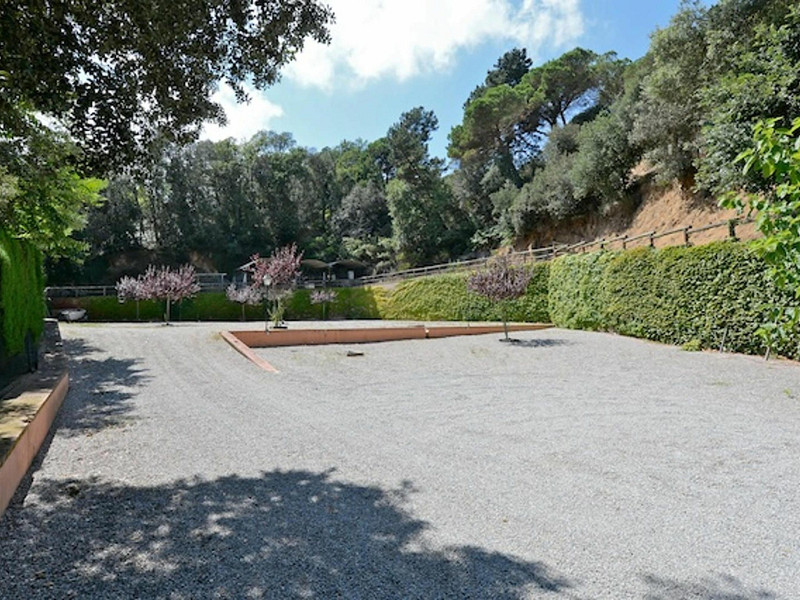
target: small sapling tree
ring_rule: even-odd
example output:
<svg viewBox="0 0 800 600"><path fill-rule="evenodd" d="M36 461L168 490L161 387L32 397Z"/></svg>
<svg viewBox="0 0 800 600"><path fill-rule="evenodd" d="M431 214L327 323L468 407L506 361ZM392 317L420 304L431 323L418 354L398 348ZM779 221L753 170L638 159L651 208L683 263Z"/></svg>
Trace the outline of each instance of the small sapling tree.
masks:
<svg viewBox="0 0 800 600"><path fill-rule="evenodd" d="M310 298L312 304L322 304L322 314L323 320L327 320L327 310L328 304L335 301L337 297L337 294L336 290L330 289L321 289L312 291Z"/></svg>
<svg viewBox="0 0 800 600"><path fill-rule="evenodd" d="M525 295L529 283L532 276L530 272L522 268L512 266L506 257L498 257L489 263L486 268L471 275L467 282L467 290L485 297L499 305L501 312L505 336L504 341L511 341L508 334L507 315L508 301L519 298Z"/></svg>
<svg viewBox="0 0 800 600"><path fill-rule="evenodd" d="M237 288L235 284L231 284L226 290L226 297L232 302L241 304L242 313L241 318L242 322L246 320L246 305L260 305L264 300L263 294L256 287L250 286Z"/></svg>
<svg viewBox="0 0 800 600"><path fill-rule="evenodd" d="M117 296L120 303L131 301L135 301L136 305L136 319L140 321L140 301L148 299L148 294L141 279L128 276L124 276L117 282L116 286Z"/></svg>
<svg viewBox="0 0 800 600"><path fill-rule="evenodd" d="M188 264L175 269L171 269L165 266L157 268L151 264L141 279L148 298L163 300L165 304L165 323L170 324L172 304L194 296L200 289L196 279L195 268Z"/></svg>
<svg viewBox="0 0 800 600"><path fill-rule="evenodd" d="M262 258L257 254L252 257L253 264L251 268L253 282L251 287L267 301L265 325L265 330L268 330L268 320L272 320L275 327L283 326L283 317L285 310L285 301L295 288L303 253L299 253L295 243L276 250L269 258ZM270 301L272 306L270 311L269 305Z"/></svg>

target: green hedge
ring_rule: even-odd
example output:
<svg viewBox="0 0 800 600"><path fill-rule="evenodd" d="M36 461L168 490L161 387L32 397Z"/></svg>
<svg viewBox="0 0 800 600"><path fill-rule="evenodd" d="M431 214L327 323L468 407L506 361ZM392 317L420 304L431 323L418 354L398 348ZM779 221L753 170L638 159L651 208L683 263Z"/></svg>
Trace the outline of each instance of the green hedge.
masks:
<svg viewBox="0 0 800 600"><path fill-rule="evenodd" d="M41 254L32 244L12 238L0 229L0 355L11 356L21 353L25 350L25 338L29 331L36 342L42 333L45 308L43 297L43 275Z"/></svg>
<svg viewBox="0 0 800 600"><path fill-rule="evenodd" d="M45 307L43 296L43 275L41 254L32 244L12 238L0 229L0 390L19 375L37 367L37 344L43 330Z"/></svg>
<svg viewBox="0 0 800 600"><path fill-rule="evenodd" d="M592 253L584 255L566 255L552 262L548 287L548 312L550 319L563 327L578 329L598 330L604 328L604 303L600 293L603 283L603 275L606 265L613 256L611 253Z"/></svg>
<svg viewBox="0 0 800 600"><path fill-rule="evenodd" d="M436 321L500 321L503 317L502 306L476 294L467 291L466 284L469 274L464 273L432 276L402 282L390 295L383 310L383 317L389 319L402 319ZM540 263L526 267L533 272L525 297L506 303L507 311L506 316L509 321L545 322L549 320L547 305L548 292L549 264Z"/></svg>
<svg viewBox="0 0 800 600"><path fill-rule="evenodd" d="M768 279L763 261L745 243L719 242L697 247L675 247L656 250L645 248L622 252L612 252L567 256L558 259L552 264L549 294L549 306L553 323L561 327L605 330L671 344L691 343L704 348L718 348L725 338L725 349L747 353L764 353L765 347L755 332L767 320L767 304L774 302L789 303L792 299L780 296ZM799 335L779 350L783 356L798 357Z"/></svg>
<svg viewBox="0 0 800 600"><path fill-rule="evenodd" d="M467 273L427 277L403 282L391 292L379 287L355 288L337 288L337 299L328 306L328 317L332 319L397 319L420 320L497 321L503 319L500 306L466 290ZM201 293L173 308L174 320L240 320L241 306L231 302L221 293ZM507 303L509 321L547 321L547 288L549 265L541 263L530 267L533 272L527 295L522 299ZM54 308L76 307L86 309L88 318L93 321L136 321L136 306L134 302L119 303L115 297L82 297L54 300ZM313 320L322 318L322 306L311 304L310 290L300 289L287 300L286 318L293 320ZM143 322L163 319L164 303L145 301L140 303L139 317ZM246 306L247 320L260 320L264 318L263 307Z"/></svg>
<svg viewBox="0 0 800 600"><path fill-rule="evenodd" d="M337 295L336 300L327 306L327 318L338 319L382 319L387 293L383 288L336 288ZM298 320L313 320L322 318L323 308L321 304L313 305L310 300L311 290L303 289L296 291L289 300L287 304L287 318Z"/></svg>
<svg viewBox="0 0 800 600"><path fill-rule="evenodd" d="M241 304L230 302L223 292L205 292L172 307L172 318L177 321L236 321L242 318ZM384 290L377 288L342 288L337 290L337 299L328 308L328 318L369 319L381 319L380 303L385 296ZM92 321L136 321L136 302L120 303L115 296L97 297L62 298L53 302L56 308L82 308L86 310L88 319ZM319 319L322 315L322 306L310 304L310 290L297 290L287 302L286 318L294 320L307 319ZM165 308L163 302L143 301L139 303L139 321L162 321ZM264 320L264 306L245 306L245 316L248 321Z"/></svg>

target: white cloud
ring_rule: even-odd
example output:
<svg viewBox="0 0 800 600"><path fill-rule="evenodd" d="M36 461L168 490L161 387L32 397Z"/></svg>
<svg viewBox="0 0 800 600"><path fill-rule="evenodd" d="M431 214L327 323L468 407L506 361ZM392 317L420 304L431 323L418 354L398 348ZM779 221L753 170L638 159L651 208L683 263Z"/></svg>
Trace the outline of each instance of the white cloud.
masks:
<svg viewBox="0 0 800 600"><path fill-rule="evenodd" d="M264 97L263 93L250 87L244 86L250 98L249 103L237 103L233 90L224 83L212 97L213 100L221 105L225 111L228 123L224 126L208 123L204 125L200 135L201 139L217 141L232 137L238 140L247 140L260 130L271 129L271 120L283 116L284 112L281 106L273 103Z"/></svg>
<svg viewBox="0 0 800 600"><path fill-rule="evenodd" d="M506 40L511 44L527 48L529 55L534 57L544 44L561 47L575 40L583 31L583 21L578 0L394 0L326 0L336 14L336 22L331 28L332 42L328 47L312 41L286 70L286 76L304 85L329 89L343 80L352 85L362 85L373 78L392 77L402 82L420 73L441 71L451 66L458 51L491 40Z"/></svg>

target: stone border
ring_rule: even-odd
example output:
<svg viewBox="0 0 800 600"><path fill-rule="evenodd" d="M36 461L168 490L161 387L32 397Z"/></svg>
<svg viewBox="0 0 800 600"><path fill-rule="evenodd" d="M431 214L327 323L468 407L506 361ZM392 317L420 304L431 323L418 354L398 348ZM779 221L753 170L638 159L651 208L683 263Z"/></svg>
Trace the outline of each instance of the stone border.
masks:
<svg viewBox="0 0 800 600"><path fill-rule="evenodd" d="M252 352L251 348L295 346L300 345L351 344L420 339L433 339L456 336L501 333L505 330L502 325L472 325L432 326L416 325L418 326L398 327L328 329L307 329L260 331L222 331L221 335L235 350L264 370L275 373L279 372L274 366ZM552 328L552 324L533 323L508 325L508 332L531 331Z"/></svg>
<svg viewBox="0 0 800 600"><path fill-rule="evenodd" d="M25 391L18 396L28 402L37 402L41 403L34 417L21 432L11 447L7 452L0 465L0 518L11 500L17 488L27 472L47 435L59 409L69 389L69 372L64 372L59 377L56 384L52 389Z"/></svg>

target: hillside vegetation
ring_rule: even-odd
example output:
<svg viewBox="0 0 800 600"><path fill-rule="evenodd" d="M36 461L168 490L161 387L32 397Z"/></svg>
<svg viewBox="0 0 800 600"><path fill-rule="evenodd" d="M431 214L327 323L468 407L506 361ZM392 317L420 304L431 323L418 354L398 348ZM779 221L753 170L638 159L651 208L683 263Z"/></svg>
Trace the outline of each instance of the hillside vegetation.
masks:
<svg viewBox="0 0 800 600"><path fill-rule="evenodd" d="M266 253L295 241L308 257L326 260L349 258L363 261L380 271L444 261L508 244L520 246L588 238L623 231L657 227L658 214L647 221L637 209L670 194L688 202L671 204L671 211L685 210L664 226L687 225L699 207L710 215L721 191L759 187L759 182L744 175L732 159L750 144L753 123L760 118L800 115L800 6L790 0L723 0L710 7L695 1L684 2L668 26L653 33L648 54L634 61L578 47L546 63L534 66L525 49L515 48L503 54L465 101L462 122L449 132L449 163L429 155L428 142L439 121L425 107L410 108L377 141L354 140L317 150L298 146L289 133L258 132L248 141L201 142L183 146L165 141L146 168L112 170L102 204L89 209L87 226L76 237L89 249L84 267L73 261L50 264L50 282L112 281L136 255L173 263L190 260L202 268L230 271L256 252ZM109 276L109 266L121 266Z"/></svg>

